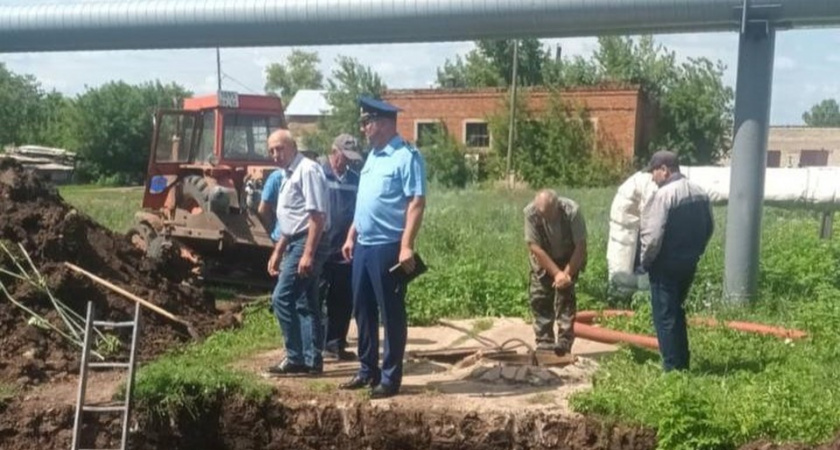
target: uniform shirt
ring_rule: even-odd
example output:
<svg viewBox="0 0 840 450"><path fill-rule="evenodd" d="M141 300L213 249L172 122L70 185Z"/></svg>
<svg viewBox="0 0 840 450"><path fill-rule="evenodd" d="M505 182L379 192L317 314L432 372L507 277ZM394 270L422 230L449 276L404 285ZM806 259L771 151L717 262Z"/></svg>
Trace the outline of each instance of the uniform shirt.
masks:
<svg viewBox="0 0 840 450"><path fill-rule="evenodd" d="M276 208L279 192L283 181L284 173L284 169L279 169L272 172L267 178L264 184L261 195L261 201L275 206ZM279 221L275 220L275 225L269 237L275 242L280 238L280 226Z"/></svg>
<svg viewBox="0 0 840 450"><path fill-rule="evenodd" d="M348 231L353 222L355 210L356 199L359 183L359 174L347 168L341 176L335 175L328 162L321 165L326 177L330 207L329 211L330 223L330 229L326 237L329 244L330 261L343 261L341 249L346 239Z"/></svg>
<svg viewBox="0 0 840 450"><path fill-rule="evenodd" d="M298 153L288 168L284 170L284 178L278 195L277 210L277 217L281 235L288 237L296 235L307 230L309 225L309 212L327 213L329 199L326 187L326 178L320 165ZM329 218L327 217L324 230L329 230Z"/></svg>
<svg viewBox="0 0 840 450"><path fill-rule="evenodd" d="M406 221L406 211L409 198L417 196L425 196L426 192L425 170L423 158L417 149L409 145L400 136L396 136L383 148L372 151L368 156L361 172L354 222L358 242L363 245L378 245L392 243L401 241Z"/></svg>
<svg viewBox="0 0 840 450"><path fill-rule="evenodd" d="M539 215L533 201L524 208L525 222L525 242L535 244L544 250L554 262L564 265L568 263L577 245L586 240L587 232L584 218L577 203L570 199L562 197L557 197L560 212L554 221L549 221ZM531 269L541 275L544 271L538 263L534 255L530 253L529 260Z"/></svg>

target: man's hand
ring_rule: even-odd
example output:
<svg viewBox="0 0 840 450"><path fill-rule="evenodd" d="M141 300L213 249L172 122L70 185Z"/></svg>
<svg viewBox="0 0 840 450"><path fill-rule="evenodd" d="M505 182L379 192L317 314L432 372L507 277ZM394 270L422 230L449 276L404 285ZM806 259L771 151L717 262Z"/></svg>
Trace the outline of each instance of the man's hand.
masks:
<svg viewBox="0 0 840 450"><path fill-rule="evenodd" d="M345 242L341 249L342 255L345 261L349 261L352 260L353 253L354 247L354 240L348 238Z"/></svg>
<svg viewBox="0 0 840 450"><path fill-rule="evenodd" d="M310 255L308 253L304 252L299 262L298 269L298 274L302 277L308 277L312 273L314 265L314 258Z"/></svg>
<svg viewBox="0 0 840 450"><path fill-rule="evenodd" d="M282 253L278 251L273 251L270 258L267 266L267 270L270 276L274 277L279 274L279 265L282 259Z"/></svg>
<svg viewBox="0 0 840 450"><path fill-rule="evenodd" d="M401 247L399 255L399 263L404 269L408 273L413 272L415 268L415 264L414 253L413 249L406 247Z"/></svg>
<svg viewBox="0 0 840 450"><path fill-rule="evenodd" d="M559 289L563 289L569 287L572 283L572 279L565 271L561 270L556 273L554 277L553 284L554 288Z"/></svg>

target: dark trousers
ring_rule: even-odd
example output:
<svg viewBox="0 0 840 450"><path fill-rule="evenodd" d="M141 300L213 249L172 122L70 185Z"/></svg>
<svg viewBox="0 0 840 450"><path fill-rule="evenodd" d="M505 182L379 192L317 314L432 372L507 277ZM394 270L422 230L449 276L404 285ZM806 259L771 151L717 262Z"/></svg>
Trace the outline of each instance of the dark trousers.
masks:
<svg viewBox="0 0 840 450"><path fill-rule="evenodd" d="M354 250L352 269L352 283L355 317L359 333L358 351L360 363L359 378L379 380L385 386L399 388L402 380L403 362L407 337L407 317L405 305L406 286L396 280L389 272L389 268L397 264L399 255L399 243L369 246L357 244ZM378 365L379 353L379 315L381 311L384 330L383 357L381 372Z"/></svg>
<svg viewBox="0 0 840 450"><path fill-rule="evenodd" d="M696 271L696 264L676 265L652 268L649 272L653 319L658 341L664 371L688 370L690 357L684 304L686 299Z"/></svg>
<svg viewBox="0 0 840 450"><path fill-rule="evenodd" d="M326 307L326 315L327 319L325 337L326 335L325 351L337 352L346 348L346 339L353 309L353 293L351 289L352 271L352 265L348 263L342 263L335 261L328 261L324 266L321 290L322 299Z"/></svg>

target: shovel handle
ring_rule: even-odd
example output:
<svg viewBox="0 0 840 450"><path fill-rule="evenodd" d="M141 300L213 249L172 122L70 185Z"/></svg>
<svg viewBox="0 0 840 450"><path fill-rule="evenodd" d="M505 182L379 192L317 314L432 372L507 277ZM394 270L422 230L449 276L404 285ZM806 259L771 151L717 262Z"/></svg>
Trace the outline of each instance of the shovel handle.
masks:
<svg viewBox="0 0 840 450"><path fill-rule="evenodd" d="M182 324L187 324L185 322L166 310L143 299L106 280L99 277L69 262L64 262L65 265L72 270L86 276L92 280L116 292L133 301L142 305L164 317Z"/></svg>

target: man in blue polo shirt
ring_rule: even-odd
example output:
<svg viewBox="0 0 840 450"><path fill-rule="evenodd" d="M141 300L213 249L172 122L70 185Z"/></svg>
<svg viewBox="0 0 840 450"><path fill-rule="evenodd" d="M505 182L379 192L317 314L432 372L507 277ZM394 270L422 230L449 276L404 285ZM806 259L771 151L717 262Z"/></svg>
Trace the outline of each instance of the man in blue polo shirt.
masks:
<svg viewBox="0 0 840 450"><path fill-rule="evenodd" d="M341 389L360 389L372 385L371 398L384 398L398 394L402 381L403 359L407 337L407 319L405 303L406 285L388 270L398 264L408 273L415 271L414 245L424 214L426 189L424 161L420 153L396 133L397 108L387 103L369 98L360 98L361 128L372 147L361 173L354 220L342 249L345 258L352 261L352 285L356 323L358 328L360 369L352 379L340 385ZM385 329L382 368L379 370L378 331L380 311Z"/></svg>
<svg viewBox="0 0 840 450"><path fill-rule="evenodd" d="M280 236L279 223L276 218L276 207L280 189L283 179L284 170L278 169L269 174L263 186L261 194L261 199L258 208L258 214L263 223L266 228L271 228L270 238L275 244ZM276 163L277 161L277 153L269 150Z"/></svg>
<svg viewBox="0 0 840 450"><path fill-rule="evenodd" d="M328 243L329 251L322 278L322 297L326 305L327 317L326 338L324 356L343 361L355 360L355 354L346 350L346 339L353 308L353 302L351 286L352 268L350 261L344 259L341 250L354 217L356 198L359 182L359 174L349 166L361 161L363 157L359 154L357 140L349 134L340 134L334 141L328 156L322 165L326 177L330 203L329 217L331 226L325 237Z"/></svg>

